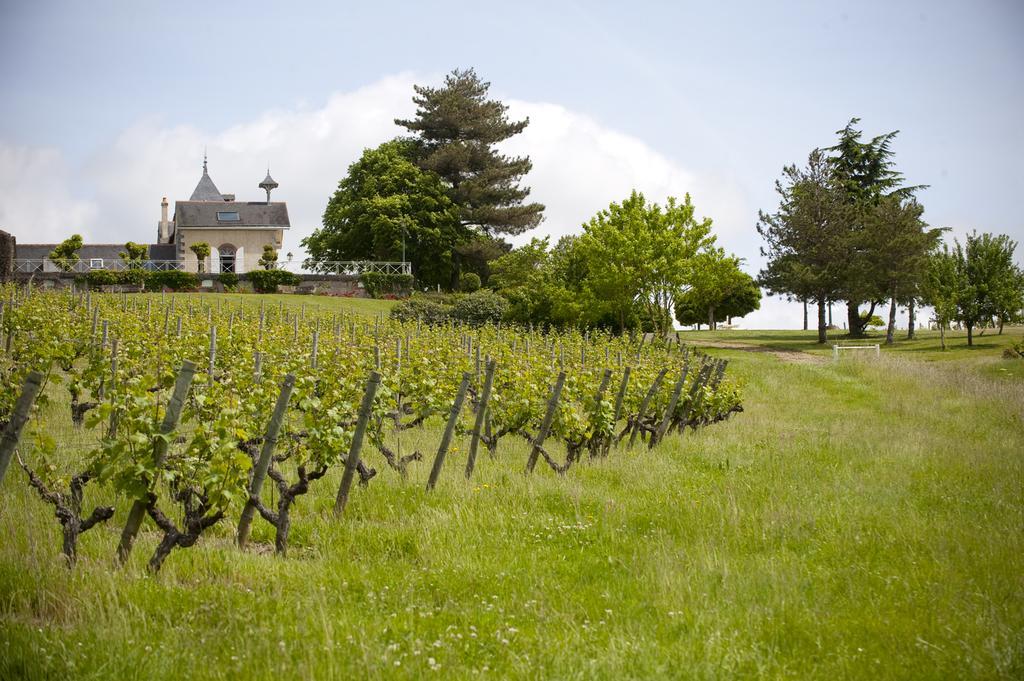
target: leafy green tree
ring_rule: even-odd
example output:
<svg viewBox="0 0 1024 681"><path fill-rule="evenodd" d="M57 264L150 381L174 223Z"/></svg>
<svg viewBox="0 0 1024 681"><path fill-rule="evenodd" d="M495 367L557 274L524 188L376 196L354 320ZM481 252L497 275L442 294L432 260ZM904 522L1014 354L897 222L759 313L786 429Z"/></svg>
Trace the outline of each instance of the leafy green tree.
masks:
<svg viewBox="0 0 1024 681"><path fill-rule="evenodd" d="M1013 254L1017 244L1007 236L973 232L966 239L963 245L956 241L953 250L959 275L956 319L964 324L968 332L968 346L973 345L973 328L994 317L1012 314L1005 307L1010 299L1004 292L1013 288L1015 282L1020 282L1020 273L1013 261Z"/></svg>
<svg viewBox="0 0 1024 681"><path fill-rule="evenodd" d="M257 264L267 270L275 269L278 259L278 251L270 244L265 244L263 248L263 252Z"/></svg>
<svg viewBox="0 0 1024 681"><path fill-rule="evenodd" d="M522 132L529 120L510 121L507 116L507 106L499 101L487 98L490 83L482 81L473 70L455 70L447 76L443 88L415 86L416 117L411 119L396 119L394 123L404 127L416 136L416 161L422 169L436 173L447 183L453 200L459 209L459 219L463 225L478 227L487 233L518 234L537 226L542 219L544 206L538 203L524 203L530 192L529 188L520 186L519 180L530 171L532 164L528 157L508 157L499 153L494 146Z"/></svg>
<svg viewBox="0 0 1024 681"><path fill-rule="evenodd" d="M843 232L850 210L843 191L832 172L828 160L821 150L813 150L804 169L792 165L784 167L782 178L775 183L780 205L774 213L759 212L757 229L765 242L760 254L768 258L767 266L759 273L759 283L773 293L815 302L818 309L818 343L827 342L826 312L829 302L842 296L845 273Z"/></svg>
<svg viewBox="0 0 1024 681"><path fill-rule="evenodd" d="M693 277L698 254L714 244L710 217L697 221L689 194L681 204L673 197L669 197L665 206L647 202L642 194L635 191L621 203L613 203L585 224L577 246L587 269L586 286L594 314L609 313L619 331L624 331L638 312L657 326L657 332L667 332L671 327L671 311L676 297L682 294Z"/></svg>
<svg viewBox="0 0 1024 681"><path fill-rule="evenodd" d="M924 302L933 307L936 321L940 332L940 342L942 350L946 350L945 330L957 316L958 304L961 288L960 276L961 272L957 255L944 245L941 250L935 249L930 255L925 265L921 286L921 297Z"/></svg>
<svg viewBox="0 0 1024 681"><path fill-rule="evenodd" d="M144 244L140 244L130 241L125 244L125 250L118 254L129 270L141 269L148 256L148 246Z"/></svg>
<svg viewBox="0 0 1024 681"><path fill-rule="evenodd" d="M372 149L365 150L360 159L353 163L326 207L323 217L323 226L301 242L310 255L309 262L314 268L319 261L344 260L400 260L405 242L407 257L420 284L430 286L439 285L449 288L456 282L455 248L472 237L472 232L459 222L457 208L448 196L448 190L436 173L421 170L410 159L412 143L401 140L392 140Z"/></svg>
<svg viewBox="0 0 1024 681"><path fill-rule="evenodd" d="M530 324L558 327L574 327L583 324L585 304L581 287L585 274L581 270L580 256L576 251L576 237L566 236L554 248L549 250L549 238L535 239L490 263L492 272L489 284L510 303L505 317L512 322L525 325Z"/></svg>
<svg viewBox="0 0 1024 681"><path fill-rule="evenodd" d="M70 272L80 260L77 252L83 247L83 238L78 234L74 234L56 246L51 252L48 257L58 268L65 272Z"/></svg>
<svg viewBox="0 0 1024 681"><path fill-rule="evenodd" d="M923 207L913 199L904 199L894 194L881 198L866 217L866 233L872 240L870 267L872 271L869 276L880 284L891 301L887 326L886 344L891 345L894 341L897 302L914 297L925 262L940 240L942 229L929 229L922 219Z"/></svg>
<svg viewBox="0 0 1024 681"><path fill-rule="evenodd" d="M205 268L206 258L211 254L211 246L206 242L200 242L202 241L193 243L190 247L190 250L196 255L198 266L198 273L205 273Z"/></svg>
<svg viewBox="0 0 1024 681"><path fill-rule="evenodd" d="M759 308L761 295L759 288L751 277L739 269L739 259L734 256L726 256L722 249L710 249L699 256L690 288L683 294L676 298L674 310L677 320L682 324L698 324L706 322L713 331L717 327L717 323L734 317L741 317Z"/></svg>

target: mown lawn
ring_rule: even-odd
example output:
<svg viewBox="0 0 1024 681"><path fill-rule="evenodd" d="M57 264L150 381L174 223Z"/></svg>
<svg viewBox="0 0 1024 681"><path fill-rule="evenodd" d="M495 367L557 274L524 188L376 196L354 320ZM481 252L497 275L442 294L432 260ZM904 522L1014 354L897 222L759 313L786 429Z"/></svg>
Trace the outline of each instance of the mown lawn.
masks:
<svg viewBox="0 0 1024 681"><path fill-rule="evenodd" d="M414 465L406 482L388 469L355 494L341 522L329 513L340 474L320 481L296 509L288 559L267 555L268 526L257 519L254 534L260 549L242 553L231 544L232 523L224 523L192 549L175 551L155 578L143 569L158 535L152 526L142 535L127 569L116 570L113 558L125 503L112 524L83 535L79 567L69 573L60 559L58 524L14 465L0 490L0 678L168 679L299 678L716 678L925 679L1024 678L1024 391L1017 381L997 380L963 362L914 362L910 351L876 361L799 364L756 353L718 349L745 383L745 413L697 433L671 437L661 450L614 451L607 460L582 464L561 478L546 470L524 477L525 444L504 445L495 461L484 456L471 483L462 478L463 442L432 495L423 489L438 434L437 425L403 435L403 452L419 445L429 460ZM56 404L44 418L72 458L87 436L67 425L66 405ZM107 500L107 492L92 490L90 501ZM369 463L383 470L379 455L369 452Z"/></svg>

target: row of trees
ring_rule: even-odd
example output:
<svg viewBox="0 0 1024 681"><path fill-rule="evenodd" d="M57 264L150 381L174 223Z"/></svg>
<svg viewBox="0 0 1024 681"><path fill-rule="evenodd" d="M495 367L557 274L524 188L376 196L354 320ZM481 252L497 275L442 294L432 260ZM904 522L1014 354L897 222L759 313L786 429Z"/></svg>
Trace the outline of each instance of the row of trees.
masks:
<svg viewBox="0 0 1024 681"><path fill-rule="evenodd" d="M759 307L760 293L752 278L739 270L739 260L716 247L710 218L697 219L689 194L680 202L670 196L664 206L650 202L635 190L627 200L612 204L585 224L580 236L564 236L552 249L547 238L537 239L491 262L490 286L511 302L509 317L519 323L540 323L555 326L602 326L622 331L630 329L665 332L671 329L673 314L684 325L708 322L710 326L730 316L742 316Z"/></svg>
<svg viewBox="0 0 1024 681"><path fill-rule="evenodd" d="M891 146L897 132L889 132L865 141L854 117L840 132L836 146L811 151L805 167L787 166L776 186L780 204L774 213L760 212L757 228L765 242L761 253L769 259L758 280L771 292L818 304L818 342L826 342L826 309L832 301L846 301L850 335L862 336L878 305L889 299L890 305L887 342L892 342L897 303L912 305L917 298L924 263L941 238L941 230L928 228L922 219L923 210L914 195L922 186L905 186L902 174L895 170ZM870 306L864 314L860 309L864 302Z"/></svg>
<svg viewBox="0 0 1024 681"><path fill-rule="evenodd" d="M963 245L956 239L952 247L945 245L931 254L924 269L921 291L923 301L932 306L939 326L942 346L945 350L945 327L954 321L963 324L967 331L968 345L973 345L974 328L994 321L1002 334L1003 324L1024 320L1024 272L1013 262L1016 243L1004 235L980 234L975 233L967 236Z"/></svg>
<svg viewBox="0 0 1024 681"><path fill-rule="evenodd" d="M542 222L544 205L527 202L530 190L519 182L531 168L530 158L500 155L495 145L525 130L529 120L510 121L505 104L488 98L489 86L470 69L449 74L442 88L415 86L416 117L394 121L412 134L366 150L350 168L326 206L322 227L303 241L311 262L348 259L409 260L421 286L449 289L487 285L509 301L513 321L558 326L602 326L621 329L669 330L673 314L685 323L716 323L729 317L740 316L759 307L760 293L752 278L739 270L739 260L714 246L710 219L696 220L689 195L681 203L671 197L663 207L636 193L593 216L579 236L565 237L552 247L549 239L535 239L515 251L501 236L521 234Z"/></svg>
<svg viewBox="0 0 1024 681"><path fill-rule="evenodd" d="M957 243L952 250L942 246L942 229L931 228L922 220L923 208L914 195L925 186L906 185L902 174L895 169L892 146L897 130L865 140L855 117L839 132L835 146L811 151L806 166L788 165L776 185L780 206L772 213L760 212L757 228L765 242L761 253L769 259L758 280L768 291L818 305L818 342L826 342L826 308L834 301L846 301L849 335L862 336L879 305L889 301L886 343L893 343L897 304L909 308L909 337L913 338L916 306L922 303L934 305L940 326L955 320L965 324L971 344L973 327L983 320L997 318L1002 323L1019 316L1022 295L1020 271L1013 265L1013 243L1007 237L971 236L964 247Z"/></svg>

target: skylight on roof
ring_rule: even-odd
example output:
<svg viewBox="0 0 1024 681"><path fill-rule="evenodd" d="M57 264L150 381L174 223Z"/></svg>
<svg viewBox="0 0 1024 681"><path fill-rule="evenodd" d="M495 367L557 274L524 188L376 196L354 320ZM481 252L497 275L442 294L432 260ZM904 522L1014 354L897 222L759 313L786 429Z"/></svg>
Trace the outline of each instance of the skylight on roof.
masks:
<svg viewBox="0 0 1024 681"><path fill-rule="evenodd" d="M217 211L217 221L240 221L240 217L239 212L235 211Z"/></svg>

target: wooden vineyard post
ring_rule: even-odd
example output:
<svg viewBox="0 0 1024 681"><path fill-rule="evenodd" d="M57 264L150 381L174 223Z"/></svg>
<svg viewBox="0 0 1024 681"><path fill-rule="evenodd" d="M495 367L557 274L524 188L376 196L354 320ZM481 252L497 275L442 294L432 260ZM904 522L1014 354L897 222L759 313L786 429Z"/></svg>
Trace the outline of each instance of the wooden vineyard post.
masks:
<svg viewBox="0 0 1024 681"><path fill-rule="evenodd" d="M42 386L43 376L40 372L34 371L27 375L23 384L22 391L16 403L13 414L6 427L0 440L0 484L2 482L20 438L21 432L30 415L31 408L35 401Z"/></svg>
<svg viewBox="0 0 1024 681"><path fill-rule="evenodd" d="M185 400L195 374L196 366L193 362L185 359L176 379L171 399L160 427L160 435L169 436L176 427L180 419ZM132 506L118 545L118 558L123 565L128 558L146 512L147 504L142 500L137 499ZM154 463L157 468L162 467L166 457L169 439L162 437L156 439L153 448Z"/></svg>
<svg viewBox="0 0 1024 681"><path fill-rule="evenodd" d="M215 363L217 347L217 339L216 326L211 325L210 329L208 379L208 385L211 389L214 384L214 379Z"/></svg>
<svg viewBox="0 0 1024 681"><path fill-rule="evenodd" d="M651 435L649 442L649 448L653 449L667 433L688 373L689 365L684 365L679 378L674 388L664 416L655 433Z"/></svg>
<svg viewBox="0 0 1024 681"><path fill-rule="evenodd" d="M371 371L367 380L366 387L358 415L352 442L346 459L344 472L337 495L334 510L335 516L340 516L346 507L353 478L359 463L360 453L365 434L367 424L372 413L373 405L381 379L380 374L376 371Z"/></svg>
<svg viewBox="0 0 1024 681"><path fill-rule="evenodd" d="M262 352L258 351L254 351L254 376L256 380L260 379L262 372L262 361L263 357Z"/></svg>
<svg viewBox="0 0 1024 681"><path fill-rule="evenodd" d="M702 366L698 375L695 379L689 394L689 398L681 419L679 429L681 433L684 430L690 415L700 403L701 389L708 378L712 367L712 363L705 363Z"/></svg>
<svg viewBox="0 0 1024 681"><path fill-rule="evenodd" d="M318 329L314 329L312 337L312 343L310 359L310 365L314 372L317 368L318 343L319 337L319 333Z"/></svg>
<svg viewBox="0 0 1024 681"><path fill-rule="evenodd" d="M434 488L438 479L449 447L450 447L454 432L471 377L470 372L464 372L461 383L452 406L443 436L429 476L426 489L430 491Z"/></svg>
<svg viewBox="0 0 1024 681"><path fill-rule="evenodd" d="M488 409L496 363L495 359L489 359L486 365L484 383L481 395L481 399L476 416L465 471L466 478L470 479L473 473L481 432L485 422L485 416Z"/></svg>
<svg viewBox="0 0 1024 681"><path fill-rule="evenodd" d="M256 511L255 505L252 501L252 497L258 497L267 474L282 424L285 418L289 402L295 383L295 375L290 373L284 377L278 398L264 437L259 457L253 470L252 480L249 488L250 496L243 509L238 527L236 540L239 548L244 548L248 540L252 521Z"/></svg>
<svg viewBox="0 0 1024 681"><path fill-rule="evenodd" d="M624 370L621 382L618 390L614 409L613 424L617 424L621 416L622 407L628 386L632 368L627 366Z"/></svg>
<svg viewBox="0 0 1024 681"><path fill-rule="evenodd" d="M526 467L526 473L532 473L554 418L560 396L565 380L566 376L565 372L560 372L557 378L550 397L547 403L545 415L539 432L536 438L533 442L533 446Z"/></svg>
<svg viewBox="0 0 1024 681"><path fill-rule="evenodd" d="M631 448L634 444L642 422L643 418L646 414L647 407L660 387L662 381L668 370L667 368L662 368L650 387L641 403L636 419L631 429L630 440L627 447Z"/></svg>
<svg viewBox="0 0 1024 681"><path fill-rule="evenodd" d="M119 342L117 338L112 339L111 358L111 392L116 388L118 368L118 354ZM112 438L116 436L118 424L117 413L117 409L112 409L110 416L107 437Z"/></svg>

